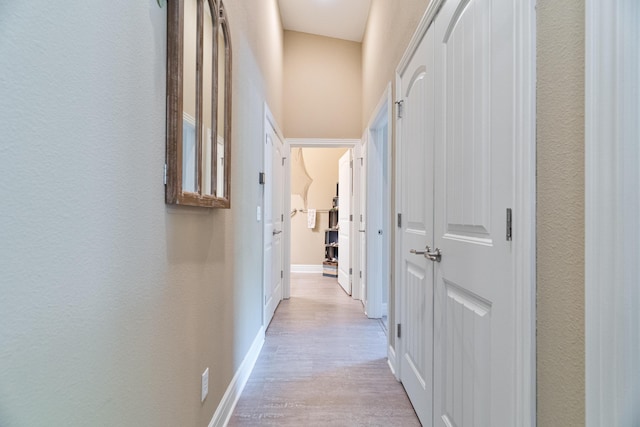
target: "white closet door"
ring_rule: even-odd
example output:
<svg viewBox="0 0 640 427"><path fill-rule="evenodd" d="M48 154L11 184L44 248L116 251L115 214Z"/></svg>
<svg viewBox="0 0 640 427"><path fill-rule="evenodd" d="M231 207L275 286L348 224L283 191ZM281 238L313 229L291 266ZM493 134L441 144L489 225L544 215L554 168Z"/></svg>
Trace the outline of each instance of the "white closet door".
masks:
<svg viewBox="0 0 640 427"><path fill-rule="evenodd" d="M517 426L515 404L517 377L515 370L516 327L512 247L506 236L507 209L513 208L513 168L515 60L514 9L516 2L484 0L447 0L435 21L436 106L435 135L435 197L434 232L435 246L442 251L441 262L435 262L434 311L434 425L439 426Z"/></svg>
<svg viewBox="0 0 640 427"><path fill-rule="evenodd" d="M338 281L347 294L351 295L351 285L350 270L351 266L350 253L350 228L351 224L350 219L351 211L350 207L351 203L352 186L351 163L351 150L348 150L339 160L339 188L338 192L339 200L339 207L338 222L339 226L338 237Z"/></svg>
<svg viewBox="0 0 640 427"><path fill-rule="evenodd" d="M423 426L430 426L432 422L432 408L433 296L434 265L421 252L433 242L433 127L434 107L433 32L430 28L400 78L399 95L401 99L402 116L398 121L401 142L400 155L401 204L402 222L400 232L402 241L400 254L401 264L400 303L401 307L399 319L401 334L398 340L400 352L400 378Z"/></svg>

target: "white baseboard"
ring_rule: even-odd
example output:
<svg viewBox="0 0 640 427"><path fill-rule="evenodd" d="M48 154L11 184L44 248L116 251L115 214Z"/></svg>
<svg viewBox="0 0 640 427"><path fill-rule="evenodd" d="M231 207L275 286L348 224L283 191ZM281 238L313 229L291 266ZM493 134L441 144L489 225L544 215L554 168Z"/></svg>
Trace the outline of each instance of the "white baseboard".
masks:
<svg viewBox="0 0 640 427"><path fill-rule="evenodd" d="M392 346L388 346L388 364L394 377L399 381L400 380L397 369L396 370L397 362L396 353L394 348Z"/></svg>
<svg viewBox="0 0 640 427"><path fill-rule="evenodd" d="M227 425L238 400L255 365L265 340L265 328L261 327L244 359L235 374L213 416L208 427L223 427Z"/></svg>
<svg viewBox="0 0 640 427"><path fill-rule="evenodd" d="M323 270L323 266L321 264L319 265L309 265L295 264L291 264L291 272L294 273L315 273L322 274Z"/></svg>

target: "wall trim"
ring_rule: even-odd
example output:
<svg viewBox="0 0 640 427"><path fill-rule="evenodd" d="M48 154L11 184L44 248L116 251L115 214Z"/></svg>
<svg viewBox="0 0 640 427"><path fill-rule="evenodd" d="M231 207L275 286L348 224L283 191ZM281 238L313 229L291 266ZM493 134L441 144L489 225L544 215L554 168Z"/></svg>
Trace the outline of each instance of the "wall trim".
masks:
<svg viewBox="0 0 640 427"><path fill-rule="evenodd" d="M514 11L516 46L515 56L516 60L515 103L514 117L515 121L514 167L515 175L514 189L515 193L514 206L515 222L513 248L514 252L513 269L513 280L515 291L516 322L515 326L516 344L515 370L516 374L515 417L515 426L524 427L534 427L537 423L536 410L536 252L536 11L536 0L524 0L514 3Z"/></svg>
<svg viewBox="0 0 640 427"><path fill-rule="evenodd" d="M312 138L287 138L288 143L292 147L314 147L318 148L329 147L347 147L354 148L358 144L360 144L360 139L334 139Z"/></svg>
<svg viewBox="0 0 640 427"><path fill-rule="evenodd" d="M586 0L585 109L585 389L586 426L591 427L603 425L628 426L640 424L640 415L637 408L637 399L640 394L640 319L640 266L640 222L637 217L640 210L640 148L639 101L640 69L639 38L640 6L637 0L611 0L606 2Z"/></svg>
<svg viewBox="0 0 640 427"><path fill-rule="evenodd" d="M250 348L244 358L223 396L208 426L211 427L223 427L227 425L239 398L256 363L262 348L265 341L265 329L263 325L259 330Z"/></svg>
<svg viewBox="0 0 640 427"><path fill-rule="evenodd" d="M323 270L323 266L321 264L319 265L309 265L295 264L291 264L291 273L305 273L322 274Z"/></svg>

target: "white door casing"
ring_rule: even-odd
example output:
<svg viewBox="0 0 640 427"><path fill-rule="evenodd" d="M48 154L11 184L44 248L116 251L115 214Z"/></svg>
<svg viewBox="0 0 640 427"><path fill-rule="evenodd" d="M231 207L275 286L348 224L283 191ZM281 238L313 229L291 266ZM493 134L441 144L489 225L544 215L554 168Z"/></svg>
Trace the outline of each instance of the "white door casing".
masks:
<svg viewBox="0 0 640 427"><path fill-rule="evenodd" d="M637 0L620 0L604 1L587 0L586 8L585 178L585 362L586 426L640 426L640 409L638 405L640 390L640 267L640 143L640 28L640 5Z"/></svg>
<svg viewBox="0 0 640 427"><path fill-rule="evenodd" d="M399 376L423 426L430 426L432 421L432 403L433 287L433 263L420 254L412 254L410 250L419 251L433 243L433 101L434 90L433 53L433 32L430 28L400 76L398 92L402 100L400 105L401 113L397 126L402 145L400 165L397 175L400 181L402 222L400 230L400 281L399 285L400 311L397 321L401 324L399 344Z"/></svg>
<svg viewBox="0 0 640 427"><path fill-rule="evenodd" d="M361 143L361 139L336 139L314 138L289 138L285 139L284 180L285 195L290 195L291 183L291 173L290 152L292 147L313 147L318 148L329 147L334 148L343 147L350 148L355 150ZM283 264L285 267L283 289L283 298L290 298L290 261L291 243L290 239L291 233L291 219L290 212L292 207L290 202L291 198L287 196L284 199L284 216L283 233L285 237L283 243ZM283 134L278 131L279 136Z"/></svg>
<svg viewBox="0 0 640 427"><path fill-rule="evenodd" d="M284 274L283 261L283 228L284 210L283 195L284 191L283 178L284 169L283 164L283 144L274 127L269 121L265 119L265 155L264 212L264 302L264 321L265 329L269 324L279 303L283 297L283 278Z"/></svg>
<svg viewBox="0 0 640 427"><path fill-rule="evenodd" d="M338 226L339 224L338 239L338 281L347 294L351 295L350 260L351 251L350 242L350 231L351 223L350 219L351 211L351 202L352 184L351 165L352 153L350 148L339 160L339 189L338 191L339 203Z"/></svg>
<svg viewBox="0 0 640 427"><path fill-rule="evenodd" d="M434 247L442 251L442 262L435 262L434 301L434 426L510 426L516 424L515 388L516 330L512 243L506 233L507 210L514 207L514 173L513 169L515 58L514 7L512 3L487 0L447 0L435 20L436 105L434 171L435 175Z"/></svg>

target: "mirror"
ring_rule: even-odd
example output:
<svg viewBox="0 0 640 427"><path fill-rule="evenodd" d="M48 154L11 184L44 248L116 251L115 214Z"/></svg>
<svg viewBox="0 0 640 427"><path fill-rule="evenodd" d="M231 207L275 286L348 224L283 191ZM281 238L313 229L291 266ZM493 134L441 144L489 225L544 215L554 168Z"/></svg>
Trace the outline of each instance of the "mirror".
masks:
<svg viewBox="0 0 640 427"><path fill-rule="evenodd" d="M231 48L227 18L221 0L169 0L167 4L168 10L167 66L167 146L165 172L166 195L165 203L195 206L229 208L230 204L231 87Z"/></svg>

